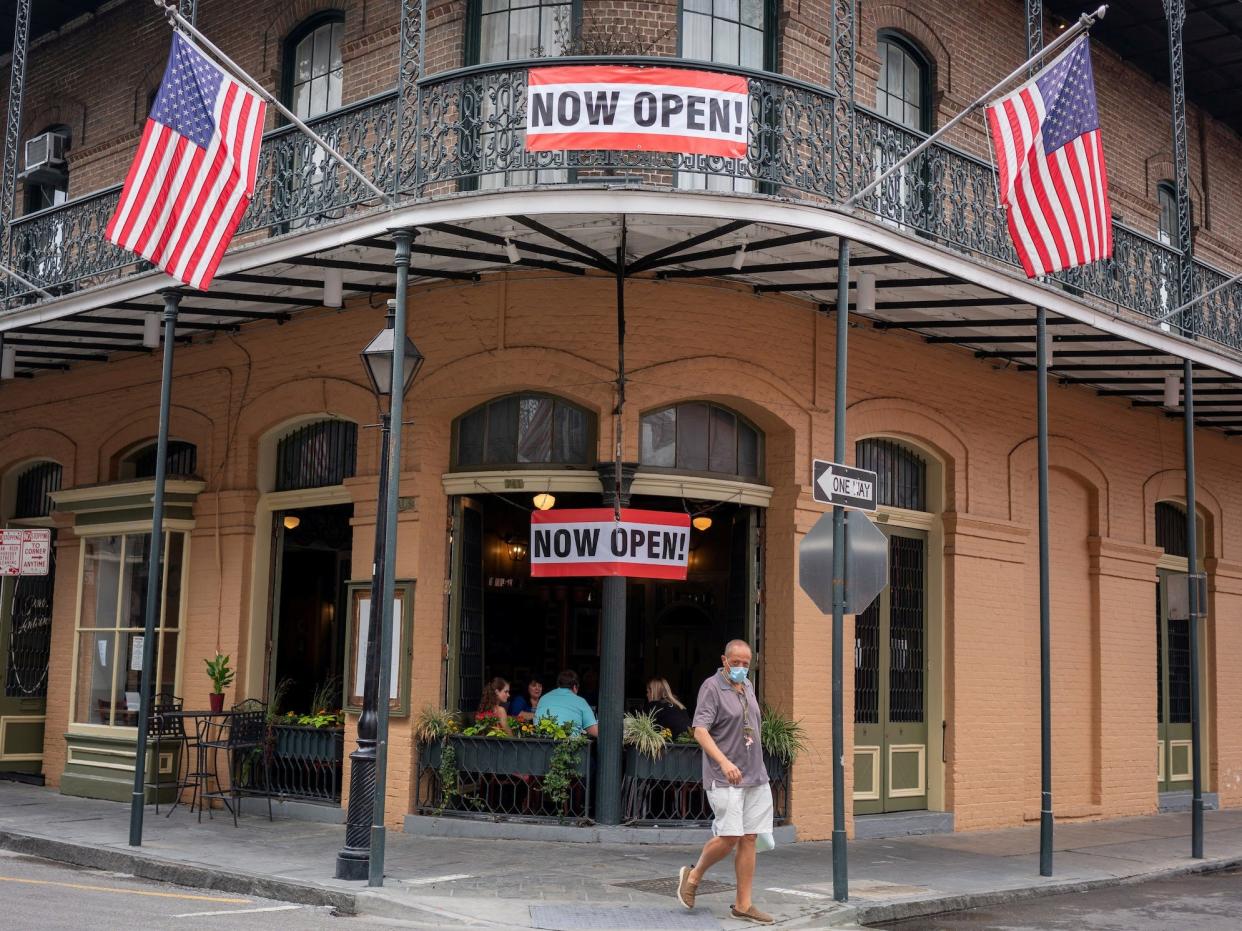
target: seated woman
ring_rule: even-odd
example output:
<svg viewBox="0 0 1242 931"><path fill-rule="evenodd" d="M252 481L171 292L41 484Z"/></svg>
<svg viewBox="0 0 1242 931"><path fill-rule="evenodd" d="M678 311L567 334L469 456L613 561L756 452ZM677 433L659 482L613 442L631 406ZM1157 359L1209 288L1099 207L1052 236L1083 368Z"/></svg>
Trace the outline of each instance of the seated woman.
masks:
<svg viewBox="0 0 1242 931"><path fill-rule="evenodd" d="M478 710L475 717L477 722L490 717L496 719L498 725L507 735L512 736L506 705L510 695L510 684L502 678L496 677L485 685L483 691Z"/></svg>
<svg viewBox="0 0 1242 931"><path fill-rule="evenodd" d="M666 679L654 676L647 684L647 711L654 714L656 725L667 728L675 738L691 728L691 718L684 705L676 697Z"/></svg>
<svg viewBox="0 0 1242 931"><path fill-rule="evenodd" d="M543 692L543 686L541 680L533 675L527 684L526 695L516 695L510 703L509 710L510 715L515 717L522 721L530 721L534 719L538 704Z"/></svg>

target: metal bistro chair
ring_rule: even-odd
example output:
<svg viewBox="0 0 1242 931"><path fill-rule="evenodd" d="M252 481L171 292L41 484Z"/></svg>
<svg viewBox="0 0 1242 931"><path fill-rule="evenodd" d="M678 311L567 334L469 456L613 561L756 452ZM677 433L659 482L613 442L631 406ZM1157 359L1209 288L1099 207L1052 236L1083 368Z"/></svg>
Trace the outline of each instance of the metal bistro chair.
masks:
<svg viewBox="0 0 1242 931"><path fill-rule="evenodd" d="M217 797L230 809L236 827L242 797L246 795L267 797L269 822L272 816L268 760L268 731L266 705L256 700L248 700L235 706L225 721L209 723L206 739L200 741L201 754L211 754L211 765L203 767L216 782L217 791L204 791L203 797L206 801ZM228 788L223 788L215 762L220 751L225 751L228 770Z"/></svg>
<svg viewBox="0 0 1242 931"><path fill-rule="evenodd" d="M152 706L147 736L154 741L154 766L148 769L148 779L144 784L144 788L154 790L156 813L159 813L160 791L171 788L175 791L174 801L167 816L178 806L183 789L194 787L195 783L190 779L188 758L189 740L181 713L183 706L181 699L162 693ZM171 746L175 750L170 781L164 780L161 768L163 748ZM186 772L185 779L181 776L183 765Z"/></svg>

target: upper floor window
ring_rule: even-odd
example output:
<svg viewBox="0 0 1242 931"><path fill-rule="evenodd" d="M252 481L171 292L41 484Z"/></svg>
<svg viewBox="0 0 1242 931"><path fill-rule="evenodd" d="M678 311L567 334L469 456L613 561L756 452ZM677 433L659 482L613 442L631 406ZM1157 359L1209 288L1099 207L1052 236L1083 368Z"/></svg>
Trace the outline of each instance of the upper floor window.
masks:
<svg viewBox="0 0 1242 931"><path fill-rule="evenodd" d="M329 419L309 423L295 429L277 442L275 491L285 491L337 485L356 475L357 425L349 421Z"/></svg>
<svg viewBox="0 0 1242 931"><path fill-rule="evenodd" d="M858 441L855 448L855 464L859 468L875 472L877 476L877 501L878 505L919 511L927 511L927 464L919 454L904 445L892 440L881 438L869 438Z"/></svg>
<svg viewBox="0 0 1242 931"><path fill-rule="evenodd" d="M68 198L69 172L66 158L71 142L71 133L68 126L57 124L48 127L24 141L20 152L23 167L22 176L24 183L24 213L31 213L65 203Z"/></svg>
<svg viewBox="0 0 1242 931"><path fill-rule="evenodd" d="M1188 558L1187 517L1185 507L1178 503L1160 501L1155 504L1155 535L1156 545L1164 550L1166 556ZM1201 517L1196 517L1196 529L1202 545L1203 526Z"/></svg>
<svg viewBox="0 0 1242 931"><path fill-rule="evenodd" d="M342 96L342 66L341 47L344 29L344 15L338 12L329 12L313 17L302 24L289 35L285 47L285 103L299 118L310 119L340 107Z"/></svg>
<svg viewBox="0 0 1242 931"><path fill-rule="evenodd" d="M135 480L153 478L156 472L157 444L153 442L144 445L127 454L121 461L118 472L118 480ZM170 439L168 445L166 463L166 475L171 476L191 476L197 473L197 447L192 443Z"/></svg>
<svg viewBox="0 0 1242 931"><path fill-rule="evenodd" d="M706 402L688 402L642 414L640 434L640 462L645 467L720 474L758 481L762 475L762 434L754 425L732 410Z"/></svg>
<svg viewBox="0 0 1242 931"><path fill-rule="evenodd" d="M881 115L908 128L922 132L929 132L931 128L930 95L930 68L926 58L911 44L896 34L882 31L878 37L879 71L877 86L876 108Z"/></svg>
<svg viewBox="0 0 1242 931"><path fill-rule="evenodd" d="M1176 189L1172 182L1162 180L1157 186L1158 220L1157 236L1160 242L1166 245L1171 245L1179 238L1178 229L1178 213Z"/></svg>
<svg viewBox="0 0 1242 931"><path fill-rule="evenodd" d="M560 398L536 394L516 394L493 400L461 416L454 424L454 465L459 468L491 466L526 466L544 464L591 466L594 462L594 417L585 410Z"/></svg>
<svg viewBox="0 0 1242 931"><path fill-rule="evenodd" d="M576 0L469 0L467 49L470 62L479 64L562 55L572 40Z"/></svg>
<svg viewBox="0 0 1242 931"><path fill-rule="evenodd" d="M769 24L776 20L769 7L769 0L683 0L681 16L681 56L686 58L758 70L770 70L774 65L774 50L769 38Z"/></svg>

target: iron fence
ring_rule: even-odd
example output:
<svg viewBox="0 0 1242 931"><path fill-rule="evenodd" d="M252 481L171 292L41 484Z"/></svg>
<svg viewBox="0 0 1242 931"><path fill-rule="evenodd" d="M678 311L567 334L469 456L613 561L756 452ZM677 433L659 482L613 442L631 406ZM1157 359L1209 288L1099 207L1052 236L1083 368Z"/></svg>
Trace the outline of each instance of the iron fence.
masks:
<svg viewBox="0 0 1242 931"><path fill-rule="evenodd" d="M625 752L622 785L622 803L623 819L628 823L636 825L708 826L712 820L713 814L702 785L702 752L696 744L669 744L659 758L652 759L628 747ZM789 811L789 767L781 760L765 753L765 762L773 795L775 824L787 822Z"/></svg>
<svg viewBox="0 0 1242 931"><path fill-rule="evenodd" d="M557 749L566 749L566 741L532 738L502 738L451 736L420 746L414 808L417 814L481 818L485 820L590 821L592 809L591 786L592 742L579 742L567 770L555 760Z"/></svg>
<svg viewBox="0 0 1242 931"><path fill-rule="evenodd" d="M272 796L297 800L340 803L341 793L344 739L344 729L278 724L269 724L269 753L267 778Z"/></svg>
<svg viewBox="0 0 1242 931"><path fill-rule="evenodd" d="M351 159L378 186L415 200L472 190L559 185L645 185L677 190L759 194L824 206L844 200L844 177L860 188L926 137L839 97L832 90L775 74L712 66L747 79L750 103L741 128L749 144L745 158L728 158L661 152L589 151L529 152L524 145L528 67L542 62L510 62L448 71L421 80L407 102L416 112L402 122L395 89L312 120L313 128ZM903 232L939 242L961 252L1014 266L1018 264L997 200L996 172L989 162L940 143L931 147L862 201L858 207ZM371 191L292 126L268 131L261 150L257 190L240 228L241 243L339 221L371 202ZM59 294L149 269L149 265L105 241L105 228L120 196L119 185L12 221L10 244L13 266ZM1179 254L1171 247L1115 222L1113 259L1051 276L1068 291L1154 320L1177 305ZM1229 350L1242 351L1242 287L1233 286L1212 297L1180 324L1188 331ZM1195 261L1194 278L1199 292L1224 281L1227 274ZM701 67L675 59L625 58L627 64ZM563 58L557 64L598 62L592 58ZM8 305L28 298L10 289Z"/></svg>

